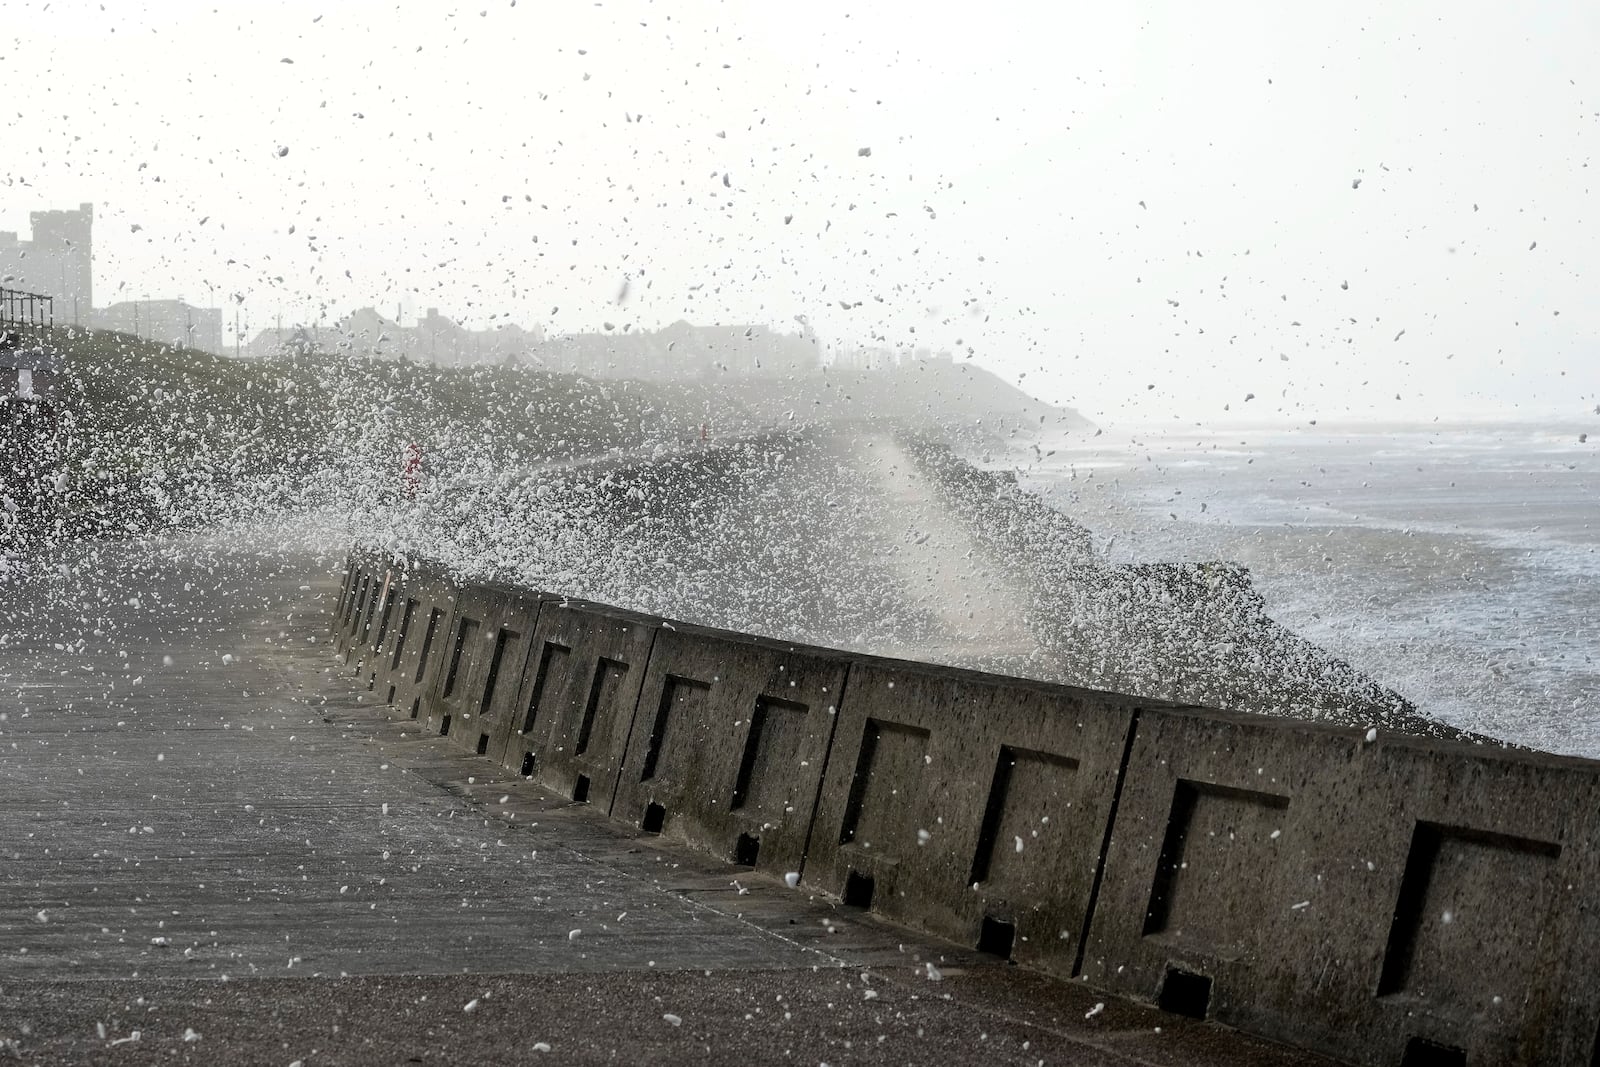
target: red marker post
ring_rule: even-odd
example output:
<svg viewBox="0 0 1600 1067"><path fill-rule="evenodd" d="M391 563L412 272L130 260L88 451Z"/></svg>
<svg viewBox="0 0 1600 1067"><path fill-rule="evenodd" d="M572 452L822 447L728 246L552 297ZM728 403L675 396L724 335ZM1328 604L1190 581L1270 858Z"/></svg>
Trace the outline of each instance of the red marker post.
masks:
<svg viewBox="0 0 1600 1067"><path fill-rule="evenodd" d="M401 481L402 498L410 500L415 498L421 482L423 454L421 446L414 442L410 442L404 447Z"/></svg>

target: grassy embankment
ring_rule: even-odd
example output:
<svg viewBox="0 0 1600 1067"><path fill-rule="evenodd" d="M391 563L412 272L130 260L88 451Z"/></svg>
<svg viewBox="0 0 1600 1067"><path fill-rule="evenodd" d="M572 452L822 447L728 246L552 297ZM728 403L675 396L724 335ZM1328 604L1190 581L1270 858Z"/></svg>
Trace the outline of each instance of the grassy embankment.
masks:
<svg viewBox="0 0 1600 1067"><path fill-rule="evenodd" d="M398 488L402 450L409 441L422 446L428 473L464 488L552 460L643 446L685 444L709 424L714 440L765 430L871 419L955 438L1027 432L1047 420L1078 420L1074 412L1039 403L981 368L965 364L918 363L876 372L815 371L783 378L725 378L679 383L603 380L504 365L455 368L326 353L241 361L108 332L59 327L38 336L65 362L64 380L42 418L0 417L0 436L14 460L1 487L18 507L15 519L0 516L0 536L24 532L55 539L201 522L261 511L337 504L357 509Z"/></svg>
<svg viewBox="0 0 1600 1067"><path fill-rule="evenodd" d="M422 446L430 471L491 471L656 441L688 439L702 421L736 417L725 401L681 387L595 382L576 376L490 366L454 369L325 354L240 361L107 332L57 328L42 337L66 363L63 379L44 417L0 424L10 435L32 435L32 471L11 470L11 496L22 499L34 532L57 537L183 524L261 509L316 505L379 491L398 482L402 448L410 441Z"/></svg>

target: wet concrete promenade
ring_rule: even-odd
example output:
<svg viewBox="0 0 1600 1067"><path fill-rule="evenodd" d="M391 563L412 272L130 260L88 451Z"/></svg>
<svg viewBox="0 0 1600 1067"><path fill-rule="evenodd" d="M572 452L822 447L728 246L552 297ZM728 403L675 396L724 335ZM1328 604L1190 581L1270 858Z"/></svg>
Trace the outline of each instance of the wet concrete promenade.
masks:
<svg viewBox="0 0 1600 1067"><path fill-rule="evenodd" d="M287 530L252 530L80 548L0 581L0 1053L27 1063L241 1063L284 1064L599 1062L751 1063L1286 1064L1321 1060L1033 974L878 921L836 903L636 834L427 737L377 704L333 654L326 636L342 555Z"/></svg>

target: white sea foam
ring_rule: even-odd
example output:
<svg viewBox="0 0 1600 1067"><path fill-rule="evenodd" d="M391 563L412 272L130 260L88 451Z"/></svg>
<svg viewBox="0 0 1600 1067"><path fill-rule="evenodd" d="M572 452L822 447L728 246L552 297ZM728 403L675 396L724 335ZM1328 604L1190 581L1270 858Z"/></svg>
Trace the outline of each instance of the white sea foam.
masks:
<svg viewBox="0 0 1600 1067"><path fill-rule="evenodd" d="M1069 468L1081 460L1070 447L1033 465L1024 482L1116 543L1113 554L1124 559L1235 559L1247 565L1273 616L1411 698L1425 712L1455 724L1556 751L1600 756L1600 665L1595 652L1593 583L1600 573L1600 451L1565 428L1477 427L1395 433L1180 435L1110 446L1139 457L1113 481L1091 490ZM1224 459L1211 451L1216 439L1249 442L1241 455Z"/></svg>

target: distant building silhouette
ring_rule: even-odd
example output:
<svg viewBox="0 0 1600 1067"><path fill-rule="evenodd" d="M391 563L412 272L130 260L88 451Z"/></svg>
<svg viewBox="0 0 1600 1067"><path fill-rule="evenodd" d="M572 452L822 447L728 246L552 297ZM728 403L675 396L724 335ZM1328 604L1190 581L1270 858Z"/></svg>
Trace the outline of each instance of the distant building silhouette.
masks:
<svg viewBox="0 0 1600 1067"><path fill-rule="evenodd" d="M923 345L915 348L908 353L882 346L847 349L836 351L831 362L832 367L839 370L870 372L890 370L899 366L926 363L950 365L954 363L954 353L949 349L934 350Z"/></svg>
<svg viewBox="0 0 1600 1067"><path fill-rule="evenodd" d="M386 317L372 307L365 307L355 311L338 323L337 330L344 345L355 353L383 357L398 357L408 355L410 339L397 321Z"/></svg>
<svg viewBox="0 0 1600 1067"><path fill-rule="evenodd" d="M15 231L0 231L0 284L22 288L54 297L56 320L58 324L90 325L93 310L92 243L93 203L82 203L78 209L35 211L30 214L31 240L22 240Z"/></svg>
<svg viewBox="0 0 1600 1067"><path fill-rule="evenodd" d="M705 380L723 375L779 377L811 371L820 366L820 347L808 325L800 335L777 332L763 325L696 326L681 320L656 332L627 330L561 335L533 348L532 361L550 370L594 377L657 380Z"/></svg>
<svg viewBox="0 0 1600 1067"><path fill-rule="evenodd" d="M528 352L544 338L539 328L525 329L510 323L487 330L469 330L431 307L415 326L406 327L372 307L363 307L331 325L262 329L245 347L246 354L258 358L281 354L286 346L309 340L317 351L433 363L443 367L487 363L526 362Z"/></svg>
<svg viewBox="0 0 1600 1067"><path fill-rule="evenodd" d="M222 339L222 319L220 309L194 307L179 299L121 301L96 312L92 324L95 328L119 332L170 345L197 349L215 354L223 354Z"/></svg>
<svg viewBox="0 0 1600 1067"><path fill-rule="evenodd" d="M332 328L312 325L295 325L297 326L268 328L259 331L253 339L243 346L242 355L251 358L266 358L289 354L334 353L343 350L341 334Z"/></svg>
<svg viewBox="0 0 1600 1067"><path fill-rule="evenodd" d="M722 375L779 377L814 370L821 365L820 346L808 325L800 334L781 333L762 325L696 326L681 320L659 331L619 330L561 335L547 340L541 330L508 323L488 330L469 330L432 307L409 328L371 307L363 307L331 326L262 329L244 349L252 357L267 357L305 348L308 340L317 351L431 363L441 366L513 364L590 377L656 380L708 380Z"/></svg>

